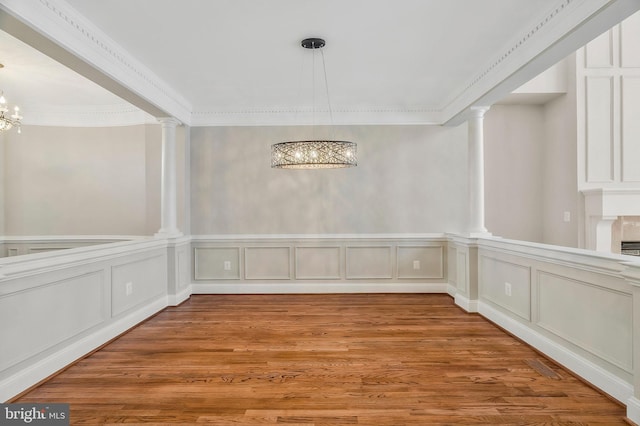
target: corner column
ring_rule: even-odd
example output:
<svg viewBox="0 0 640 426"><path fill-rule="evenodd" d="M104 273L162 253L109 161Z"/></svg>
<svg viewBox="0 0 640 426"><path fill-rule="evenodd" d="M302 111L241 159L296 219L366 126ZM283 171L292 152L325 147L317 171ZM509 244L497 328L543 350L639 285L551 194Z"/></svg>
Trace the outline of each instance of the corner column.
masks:
<svg viewBox="0 0 640 426"><path fill-rule="evenodd" d="M485 226L484 193L484 163L483 130L483 121L484 115L489 109L489 107L472 107L470 110L470 117L468 121L468 189L469 207L468 230L469 235L473 236L490 235Z"/></svg>
<svg viewBox="0 0 640 426"><path fill-rule="evenodd" d="M181 123L173 117L157 119L161 123L162 133L162 161L161 184L161 228L156 235L162 237L177 237L183 235L177 227L177 189L176 152L176 127Z"/></svg>

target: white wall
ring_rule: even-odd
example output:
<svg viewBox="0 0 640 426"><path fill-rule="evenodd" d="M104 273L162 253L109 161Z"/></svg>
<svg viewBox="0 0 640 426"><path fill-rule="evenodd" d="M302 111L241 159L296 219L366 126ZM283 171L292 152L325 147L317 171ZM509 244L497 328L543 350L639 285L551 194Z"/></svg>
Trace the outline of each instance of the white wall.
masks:
<svg viewBox="0 0 640 426"><path fill-rule="evenodd" d="M575 67L575 59L572 54L569 61L565 61L569 68L567 74L569 81L567 94L555 99L544 106L544 122L545 126L543 144L544 148L542 176L543 190L543 202L542 209L543 229L542 242L549 244L570 247L579 247L580 220L580 200L577 183L577 142ZM565 221L564 212L569 212L569 222Z"/></svg>
<svg viewBox="0 0 640 426"><path fill-rule="evenodd" d="M484 127L485 159L485 195L486 227L494 235L514 239L536 242L542 242L543 236L542 216L543 194L542 185L544 126L544 116L542 107L537 105L495 105L485 114Z"/></svg>
<svg viewBox="0 0 640 426"><path fill-rule="evenodd" d="M358 166L354 168L323 170L283 170L270 168L270 146L274 143L313 137L308 127L223 127L193 128L191 134L191 226L193 235L236 234L346 234L455 232L464 230L467 216L467 127L463 125L454 128L431 126L344 126L335 129L335 138L356 141L358 145ZM316 137L327 137L320 128Z"/></svg>
<svg viewBox="0 0 640 426"><path fill-rule="evenodd" d="M4 150L0 149L0 162L2 169L0 176L0 201L2 206L0 216L0 235L153 235L160 227L161 133L159 124L117 127L85 128L22 126L22 135L15 132L3 134ZM180 127L177 132L178 164L178 225L183 226L186 220L184 183L186 171L185 130Z"/></svg>

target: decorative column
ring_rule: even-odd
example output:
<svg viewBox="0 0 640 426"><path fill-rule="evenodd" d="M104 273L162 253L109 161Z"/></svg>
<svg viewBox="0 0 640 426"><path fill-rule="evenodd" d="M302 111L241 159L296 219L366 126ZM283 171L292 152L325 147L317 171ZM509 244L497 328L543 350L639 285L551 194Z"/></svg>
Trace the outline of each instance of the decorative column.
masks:
<svg viewBox="0 0 640 426"><path fill-rule="evenodd" d="M479 235L490 235L485 226L484 195L484 167L483 132L483 117L490 107L472 107L470 110L470 117L468 121L468 187L469 209L468 232L470 236Z"/></svg>
<svg viewBox="0 0 640 426"><path fill-rule="evenodd" d="M176 189L177 185L176 156L176 126L181 123L173 117L159 118L162 130L162 160L161 183L161 228L156 235L162 237L177 237L183 235L177 227L177 193Z"/></svg>

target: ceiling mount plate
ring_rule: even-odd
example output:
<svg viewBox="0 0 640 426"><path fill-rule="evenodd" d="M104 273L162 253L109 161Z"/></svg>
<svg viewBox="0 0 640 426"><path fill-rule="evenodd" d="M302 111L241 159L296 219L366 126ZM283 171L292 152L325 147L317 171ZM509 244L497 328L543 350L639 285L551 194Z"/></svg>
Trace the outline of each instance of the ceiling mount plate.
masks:
<svg viewBox="0 0 640 426"><path fill-rule="evenodd" d="M301 45L301 46L307 49L316 49L324 47L326 43L324 39L318 38L309 38L302 40Z"/></svg>

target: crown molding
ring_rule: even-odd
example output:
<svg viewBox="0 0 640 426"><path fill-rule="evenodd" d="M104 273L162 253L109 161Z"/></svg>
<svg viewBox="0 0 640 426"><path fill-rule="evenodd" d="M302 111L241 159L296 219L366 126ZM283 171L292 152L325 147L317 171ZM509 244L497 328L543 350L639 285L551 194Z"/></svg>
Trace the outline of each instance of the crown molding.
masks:
<svg viewBox="0 0 640 426"><path fill-rule="evenodd" d="M39 0L35 1L11 0L0 0L0 10L3 20L2 29L106 88L130 103L154 116L173 116L185 123L190 123L191 105L187 100L102 31L84 17L63 0Z"/></svg>
<svg viewBox="0 0 640 426"><path fill-rule="evenodd" d="M443 108L443 121L450 125L456 125L467 119L468 108L475 105L491 105L496 102L585 44L604 31L640 9L640 3L635 0L559 0L548 12L535 20L516 37L506 43L502 53L490 59L480 72L463 87L459 93L455 94Z"/></svg>
<svg viewBox="0 0 640 426"><path fill-rule="evenodd" d="M248 108L240 110L193 111L191 125L195 127L218 126L281 126L314 125L403 125L426 124L430 125L442 123L442 114L439 110L419 107L402 109L379 107L357 108L332 109L331 114L327 110L315 111L308 109L270 108Z"/></svg>
<svg viewBox="0 0 640 426"><path fill-rule="evenodd" d="M157 119L149 114L133 106L124 103L116 105L74 106L65 107L40 105L36 106L27 106L29 113L22 121L22 127L33 125L60 127L108 127L131 126L145 124L157 124Z"/></svg>

